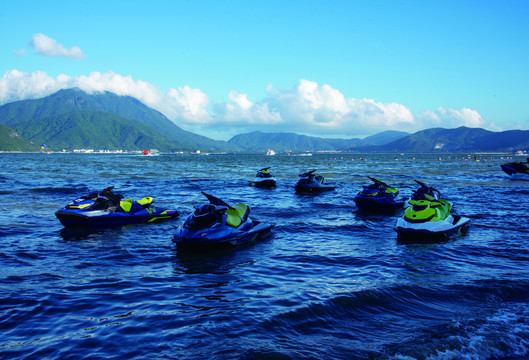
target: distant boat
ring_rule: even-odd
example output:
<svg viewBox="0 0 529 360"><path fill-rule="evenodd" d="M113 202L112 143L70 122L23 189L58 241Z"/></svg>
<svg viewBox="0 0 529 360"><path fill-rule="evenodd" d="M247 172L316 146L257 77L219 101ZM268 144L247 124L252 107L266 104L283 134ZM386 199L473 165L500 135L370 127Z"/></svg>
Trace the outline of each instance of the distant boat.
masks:
<svg viewBox="0 0 529 360"><path fill-rule="evenodd" d="M159 153L157 149L151 149L149 150L145 150L141 153L144 155L151 156L155 156L159 155Z"/></svg>
<svg viewBox="0 0 529 360"><path fill-rule="evenodd" d="M276 155L276 152L272 151L274 150L268 149L267 153L265 154L268 155Z"/></svg>

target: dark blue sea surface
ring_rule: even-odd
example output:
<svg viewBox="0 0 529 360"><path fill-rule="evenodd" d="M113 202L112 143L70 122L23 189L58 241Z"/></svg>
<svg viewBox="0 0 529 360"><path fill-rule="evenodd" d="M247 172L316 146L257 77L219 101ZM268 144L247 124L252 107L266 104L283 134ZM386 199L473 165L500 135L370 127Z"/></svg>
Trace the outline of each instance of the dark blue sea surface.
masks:
<svg viewBox="0 0 529 360"><path fill-rule="evenodd" d="M486 155L442 155L315 154L311 156L217 155L172 155L149 156L117 154L0 154L0 200L0 359L381 359L527 359L529 351L529 182L510 180L499 165L509 161L498 154ZM402 212L386 215L360 214L352 199L363 185L371 183L367 176L373 176L399 188L402 195L409 196L417 186L412 179L426 181L452 202L457 213L472 219L468 230L445 241L432 243L402 243L393 229ZM194 206L205 201L202 190L230 202L244 202L251 206L251 218L276 225L270 237L243 246L200 253L179 252L171 241L173 234ZM179 210L180 217L171 221L87 231L64 229L53 213L74 198L111 186L127 197L153 196L156 206ZM300 172L315 169L338 187L335 191L318 195L297 195L293 188ZM258 189L247 185L257 170L269 165L279 184L276 189Z"/></svg>

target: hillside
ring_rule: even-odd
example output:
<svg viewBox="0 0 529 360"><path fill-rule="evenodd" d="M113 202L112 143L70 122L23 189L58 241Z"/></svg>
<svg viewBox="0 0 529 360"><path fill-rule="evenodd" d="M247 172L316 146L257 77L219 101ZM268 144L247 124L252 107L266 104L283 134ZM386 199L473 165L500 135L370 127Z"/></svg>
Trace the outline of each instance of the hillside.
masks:
<svg viewBox="0 0 529 360"><path fill-rule="evenodd" d="M292 151L296 152L315 151L337 151L352 147L363 145L368 145L368 143L360 139L333 139L313 137L291 133L265 133L256 131L249 133L237 135L228 140L228 143L236 146L245 151L256 152L265 152L269 149L276 151Z"/></svg>
<svg viewBox="0 0 529 360"><path fill-rule="evenodd" d="M333 139L313 137L288 133L272 133L252 132L235 136L227 142L240 147L243 151L258 152L266 152L267 148L277 152L291 150L296 152L311 151L376 152L415 152L419 153L430 152L467 152L484 151L495 152L499 151L506 152L512 152L529 148L529 131L513 130L501 132L494 132L479 128L460 127L455 129L434 128L420 131L412 134L396 131L386 131L363 139Z"/></svg>
<svg viewBox="0 0 529 360"><path fill-rule="evenodd" d="M388 130L377 134L369 136L363 139L367 142L374 145L384 145L405 137L411 134L408 134L410 133L399 131Z"/></svg>
<svg viewBox="0 0 529 360"><path fill-rule="evenodd" d="M135 120L134 125L142 124L164 135L159 145L155 139L153 146L157 148L171 148L175 150L182 150L193 151L199 149L209 151L224 151L233 149L226 142L213 140L181 129L161 113L148 107L136 99L129 96L119 96L109 92L88 94L78 89L65 89L41 99L25 100L6 104L0 107L0 124L7 125L28 138L39 136L27 129L29 123L46 118L46 122L54 123L64 121L60 117L66 114L85 111L114 115L123 119ZM97 148L97 143L110 143L114 141L103 132L100 132L100 139L88 138L87 147ZM68 137L62 136L62 142L56 142L58 147L68 149L75 148L74 144L69 143ZM91 129L78 129L84 133L90 133ZM171 146L166 146L167 137L172 142ZM86 122L77 124L82 127L89 126ZM135 129L140 132L144 130ZM153 135L145 134L147 137Z"/></svg>
<svg viewBox="0 0 529 360"><path fill-rule="evenodd" d="M479 128L460 127L455 129L450 129L436 128L420 131L382 146L365 147L359 150L368 151L401 152L459 152L482 151L502 151L511 152L517 150L529 148L529 131L515 130L500 132L494 132Z"/></svg>
<svg viewBox="0 0 529 360"><path fill-rule="evenodd" d="M9 127L4 125L0 125L0 144L2 145L0 148L1 151L16 151L31 152L39 150L40 146L32 143Z"/></svg>
<svg viewBox="0 0 529 360"><path fill-rule="evenodd" d="M174 141L155 130L151 127L134 120L122 118L112 114L94 111L82 110L46 118L29 120L24 123L22 135L37 144L46 144L49 149L62 150L64 144L68 144L69 148L92 148L106 150L141 150L155 148L162 151L172 151L176 145Z"/></svg>

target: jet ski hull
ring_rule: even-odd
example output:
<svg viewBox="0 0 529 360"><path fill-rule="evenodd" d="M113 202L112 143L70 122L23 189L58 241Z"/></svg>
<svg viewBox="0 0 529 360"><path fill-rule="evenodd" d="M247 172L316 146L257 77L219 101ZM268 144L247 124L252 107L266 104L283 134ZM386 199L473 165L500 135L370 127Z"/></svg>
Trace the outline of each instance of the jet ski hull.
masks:
<svg viewBox="0 0 529 360"><path fill-rule="evenodd" d="M402 218L398 218L395 230L401 240L423 241L427 241L448 239L449 236L455 233L458 233L467 226L470 220L469 218L455 215L454 216L450 215L443 221L438 221L415 223L409 222Z"/></svg>
<svg viewBox="0 0 529 360"><path fill-rule="evenodd" d="M294 187L297 193L318 193L322 192L331 191L335 189L336 187L328 184L324 181L324 177L320 175L316 175L313 173L317 170L312 170L305 173L299 174L300 178Z"/></svg>
<svg viewBox="0 0 529 360"><path fill-rule="evenodd" d="M353 199L356 204L359 210L369 212L391 212L396 211L403 208L406 201L406 198L394 198L382 197L378 198L359 196L357 196Z"/></svg>
<svg viewBox="0 0 529 360"><path fill-rule="evenodd" d="M248 185L260 188L275 188L276 186L276 180L273 178L267 178L266 179L262 179L250 180Z"/></svg>
<svg viewBox="0 0 529 360"><path fill-rule="evenodd" d="M529 180L529 169L525 163L517 162L513 163L509 163L500 165L502 170L507 174L511 176L512 179L521 180Z"/></svg>
<svg viewBox="0 0 529 360"><path fill-rule="evenodd" d="M196 250L202 250L215 248L236 246L245 243L249 243L262 238L269 234L274 225L267 224L256 221L251 221L240 228L236 228L226 225L215 226L210 228L194 230L187 228L183 225L178 228L175 233L172 240L179 249Z"/></svg>
<svg viewBox="0 0 529 360"><path fill-rule="evenodd" d="M136 212L130 213L118 211L98 210L80 210L63 208L54 213L64 227L69 227L75 226L98 227L118 226L120 225L142 223L147 223L162 220L166 220L174 218L179 215L177 211L160 209L152 207L149 207Z"/></svg>
<svg viewBox="0 0 529 360"><path fill-rule="evenodd" d="M317 184L306 184L296 185L294 190L298 193L316 193L330 191L335 190L336 187L334 186L323 184L319 184L315 183Z"/></svg>

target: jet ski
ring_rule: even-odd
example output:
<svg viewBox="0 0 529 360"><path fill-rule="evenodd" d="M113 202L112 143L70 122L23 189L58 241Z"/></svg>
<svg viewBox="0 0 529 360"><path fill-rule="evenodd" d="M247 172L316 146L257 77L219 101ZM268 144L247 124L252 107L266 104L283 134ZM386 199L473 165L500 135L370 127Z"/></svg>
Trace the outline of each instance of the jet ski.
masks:
<svg viewBox="0 0 529 360"><path fill-rule="evenodd" d="M81 226L102 227L129 224L138 223L146 223L153 222L158 220L171 219L178 216L178 212L174 210L168 210L157 208L152 205L153 201L153 197L148 197L135 201L131 199L123 199L124 195L113 193L113 186L104 189L101 193L94 193L75 199L59 210L55 214L63 226L67 227L76 226Z"/></svg>
<svg viewBox="0 0 529 360"><path fill-rule="evenodd" d="M399 197L399 192L397 188L389 186L389 185L373 177L368 177L374 182L364 187L353 199L359 210L364 211L383 212L390 211L394 211L402 208L408 198Z"/></svg>
<svg viewBox="0 0 529 360"><path fill-rule="evenodd" d="M269 233L273 226L249 218L250 207L244 204L240 203L231 206L222 200L206 193L202 192L208 199L209 203L194 206L194 212L187 217L183 225L177 228L172 240L176 245L180 249L202 250L226 246L233 246L253 241L263 237Z"/></svg>
<svg viewBox="0 0 529 360"><path fill-rule="evenodd" d="M249 180L249 185L261 188L272 188L276 187L276 180L272 175L270 171L270 167L266 167L259 170L257 172L254 180Z"/></svg>
<svg viewBox="0 0 529 360"><path fill-rule="evenodd" d="M529 159L528 157L527 162L513 162L500 165L502 170L513 178L516 179L520 179L529 180Z"/></svg>
<svg viewBox="0 0 529 360"><path fill-rule="evenodd" d="M399 238L407 240L422 240L447 239L451 233L458 232L466 226L470 219L462 216L451 214L452 204L446 200L442 199L439 191L417 180L415 180L421 187L413 193L411 198L408 202L410 206L406 208L404 215L397 220L395 230L398 234Z"/></svg>
<svg viewBox="0 0 529 360"><path fill-rule="evenodd" d="M322 192L327 191L334 190L336 187L329 184L324 181L324 177L320 175L313 175L316 170L312 170L305 173L299 174L300 178L294 187L296 192L301 193L307 193Z"/></svg>

